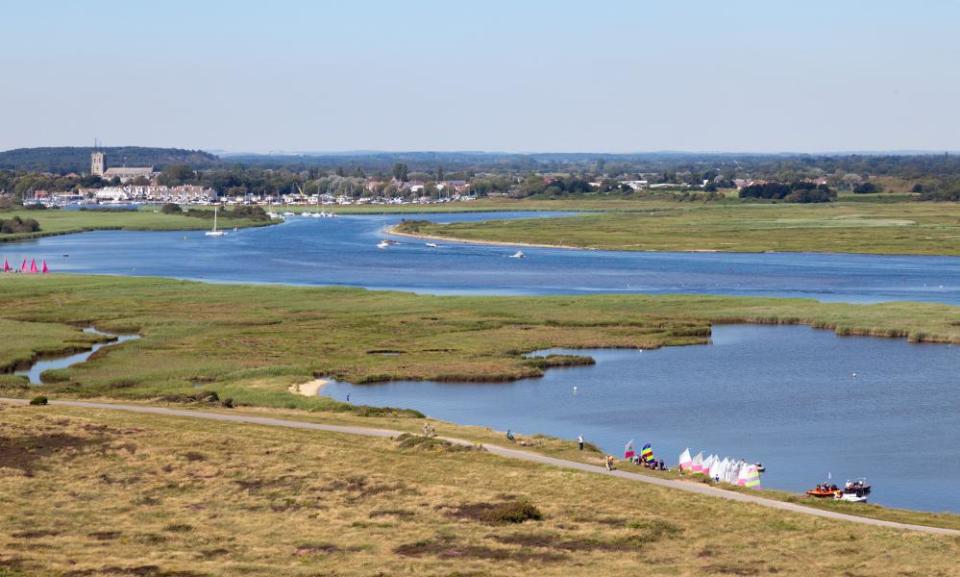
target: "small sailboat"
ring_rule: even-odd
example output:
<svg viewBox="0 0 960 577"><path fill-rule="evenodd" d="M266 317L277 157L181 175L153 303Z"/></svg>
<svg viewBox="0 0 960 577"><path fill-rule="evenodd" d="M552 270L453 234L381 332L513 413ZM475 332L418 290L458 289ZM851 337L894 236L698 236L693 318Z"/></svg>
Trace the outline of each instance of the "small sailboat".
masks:
<svg viewBox="0 0 960 577"><path fill-rule="evenodd" d="M760 474L755 465L747 465L742 467L741 467L737 482L738 486L750 488L758 488L760 485Z"/></svg>
<svg viewBox="0 0 960 577"><path fill-rule="evenodd" d="M711 465L708 470L708 476L713 480L719 482L721 477L722 465L723 462L721 460L718 456L713 456L711 461Z"/></svg>
<svg viewBox="0 0 960 577"><path fill-rule="evenodd" d="M376 245L378 249L385 249L389 247L390 245L389 241L385 240L382 240Z"/></svg>
<svg viewBox="0 0 960 577"><path fill-rule="evenodd" d="M692 473L697 474L704 474L703 465L704 460L702 451L698 453L698 454L694 456L692 461L691 468Z"/></svg>
<svg viewBox="0 0 960 577"><path fill-rule="evenodd" d="M687 448L680 454L679 459L679 469L684 472L688 472L692 470L692 459L689 448Z"/></svg>
<svg viewBox="0 0 960 577"><path fill-rule="evenodd" d="M218 207L215 207L214 217L214 221L212 230L205 233L206 236L217 237L223 236L227 233L221 230L218 230L217 226L218 218Z"/></svg>
<svg viewBox="0 0 960 577"><path fill-rule="evenodd" d="M525 254L521 251L518 250L518 251L509 257L510 258L521 259L525 258Z"/></svg>
<svg viewBox="0 0 960 577"><path fill-rule="evenodd" d="M426 244L425 242L425 246L432 248L439 248L439 245L435 243L431 242L427 242Z"/></svg>
<svg viewBox="0 0 960 577"><path fill-rule="evenodd" d="M43 259L42 264L41 272L42 274L46 274L50 272L47 263L45 259Z"/></svg>
<svg viewBox="0 0 960 577"><path fill-rule="evenodd" d="M3 272L10 272L13 270L9 263L9 262L5 257L3 268Z"/></svg>

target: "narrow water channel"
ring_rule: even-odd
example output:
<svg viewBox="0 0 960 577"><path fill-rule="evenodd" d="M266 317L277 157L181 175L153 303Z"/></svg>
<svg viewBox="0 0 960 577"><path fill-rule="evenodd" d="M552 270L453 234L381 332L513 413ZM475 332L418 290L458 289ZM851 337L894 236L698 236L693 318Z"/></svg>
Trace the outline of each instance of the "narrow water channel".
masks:
<svg viewBox="0 0 960 577"><path fill-rule="evenodd" d="M42 375L45 371L66 368L87 361L89 357L102 348L115 346L141 337L136 334L122 335L99 331L93 327L84 328L83 333L100 335L111 338L113 340L92 345L91 349L83 352L57 357L38 360L27 369L15 372L14 374L27 377L30 383L36 385L43 384Z"/></svg>

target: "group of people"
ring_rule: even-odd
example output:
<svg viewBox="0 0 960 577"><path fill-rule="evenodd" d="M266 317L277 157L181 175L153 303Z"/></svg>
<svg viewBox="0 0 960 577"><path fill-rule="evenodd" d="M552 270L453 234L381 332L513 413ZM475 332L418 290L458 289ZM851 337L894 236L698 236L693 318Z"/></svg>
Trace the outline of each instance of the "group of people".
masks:
<svg viewBox="0 0 960 577"><path fill-rule="evenodd" d="M631 460L634 464L641 465L652 470L657 470L664 471L668 470L664 463L663 459L658 459L644 460L639 454L634 456Z"/></svg>

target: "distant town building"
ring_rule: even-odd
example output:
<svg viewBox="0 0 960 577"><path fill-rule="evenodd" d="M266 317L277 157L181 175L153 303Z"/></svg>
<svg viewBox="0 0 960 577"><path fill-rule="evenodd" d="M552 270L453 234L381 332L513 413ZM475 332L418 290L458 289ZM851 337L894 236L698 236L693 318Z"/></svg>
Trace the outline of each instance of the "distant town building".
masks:
<svg viewBox="0 0 960 577"><path fill-rule="evenodd" d="M91 154L91 175L103 177L106 167L106 162L105 153L98 151L96 151Z"/></svg>
<svg viewBox="0 0 960 577"><path fill-rule="evenodd" d="M648 188L649 182L646 180L627 180L622 182L622 184L627 186L634 191L640 191Z"/></svg>
<svg viewBox="0 0 960 577"><path fill-rule="evenodd" d="M104 179L109 180L115 178L119 178L122 183L139 177L150 178L154 175L153 167L121 167L107 168L106 155L103 151L96 151L91 154L91 175L99 176Z"/></svg>

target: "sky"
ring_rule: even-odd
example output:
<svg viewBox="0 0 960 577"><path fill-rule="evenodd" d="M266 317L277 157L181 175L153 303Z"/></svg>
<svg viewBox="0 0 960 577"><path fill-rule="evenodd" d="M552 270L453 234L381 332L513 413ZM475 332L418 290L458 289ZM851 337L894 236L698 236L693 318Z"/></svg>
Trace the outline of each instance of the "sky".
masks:
<svg viewBox="0 0 960 577"><path fill-rule="evenodd" d="M960 33L960 0L649 0L597 1L533 0L247 1L3 0L0 23L0 149L42 146L134 145L244 152L471 150L515 152L645 152L649 151L818 152L960 149Z"/></svg>

